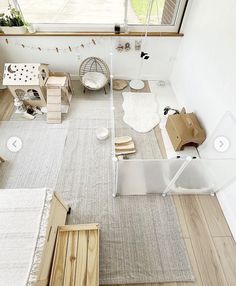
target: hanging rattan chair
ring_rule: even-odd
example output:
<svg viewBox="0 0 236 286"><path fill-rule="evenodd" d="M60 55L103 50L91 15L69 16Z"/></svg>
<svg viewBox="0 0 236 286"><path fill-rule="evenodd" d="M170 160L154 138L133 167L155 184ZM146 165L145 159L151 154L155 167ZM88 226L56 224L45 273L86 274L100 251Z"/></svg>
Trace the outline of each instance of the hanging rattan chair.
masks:
<svg viewBox="0 0 236 286"><path fill-rule="evenodd" d="M91 90L99 90L103 88L106 94L106 90L105 87L109 82L110 76L110 72L108 66L102 59L95 57L90 57L88 58L87 58L81 63L79 71L79 77L81 82L84 87L84 93L86 89Z"/></svg>

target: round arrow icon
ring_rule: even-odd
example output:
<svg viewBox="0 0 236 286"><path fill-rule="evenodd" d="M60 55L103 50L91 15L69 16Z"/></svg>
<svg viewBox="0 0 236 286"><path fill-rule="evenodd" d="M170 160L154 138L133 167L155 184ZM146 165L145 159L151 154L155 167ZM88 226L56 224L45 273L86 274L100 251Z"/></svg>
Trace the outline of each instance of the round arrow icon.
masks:
<svg viewBox="0 0 236 286"><path fill-rule="evenodd" d="M229 141L226 137L222 136L217 137L214 141L214 145L215 149L219 152L226 152L228 149L230 145Z"/></svg>
<svg viewBox="0 0 236 286"><path fill-rule="evenodd" d="M21 150L22 146L22 140L19 138L15 136L11 137L10 137L7 142L7 147L10 151L15 153Z"/></svg>

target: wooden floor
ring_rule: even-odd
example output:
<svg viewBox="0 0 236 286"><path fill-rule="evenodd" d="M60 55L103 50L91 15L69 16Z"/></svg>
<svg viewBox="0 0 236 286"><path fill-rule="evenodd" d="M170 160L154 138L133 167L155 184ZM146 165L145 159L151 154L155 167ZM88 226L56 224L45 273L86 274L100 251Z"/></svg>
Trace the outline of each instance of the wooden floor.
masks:
<svg viewBox="0 0 236 286"><path fill-rule="evenodd" d="M5 89L1 90L0 91L0 121L2 121L9 120L11 116L14 109L13 100L13 98L9 92Z"/></svg>
<svg viewBox="0 0 236 286"><path fill-rule="evenodd" d="M196 280L195 282L190 282L143 284L139 284L136 286L211 286L236 286L236 246L222 212L216 197L206 196L193 196L188 195L184 196L175 196L174 200L182 229L183 237L184 238L189 255ZM0 120L9 120L13 108L11 96L6 92L0 91Z"/></svg>
<svg viewBox="0 0 236 286"><path fill-rule="evenodd" d="M236 286L236 245L224 217L216 197L206 196L193 196L187 195L185 196L173 196L178 213L183 235L196 280L195 282L182 282L146 284L135 284L138 286L193 286Z"/></svg>

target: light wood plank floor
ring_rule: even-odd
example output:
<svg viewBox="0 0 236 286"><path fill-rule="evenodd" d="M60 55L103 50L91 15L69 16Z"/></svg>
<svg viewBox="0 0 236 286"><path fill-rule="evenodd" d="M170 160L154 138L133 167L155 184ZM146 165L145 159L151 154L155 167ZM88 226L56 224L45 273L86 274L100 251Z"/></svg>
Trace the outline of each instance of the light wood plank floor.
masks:
<svg viewBox="0 0 236 286"><path fill-rule="evenodd" d="M0 91L0 121L2 121L9 120L11 116L14 109L13 100L13 98L11 94L5 89L1 90Z"/></svg>
<svg viewBox="0 0 236 286"><path fill-rule="evenodd" d="M137 284L132 286L216 286L236 286L236 246L219 205L216 197L206 196L197 196L187 195L185 196L175 196L174 199L180 222L182 229L183 237L185 241L191 263L194 273L196 281L194 282L158 283L154 284ZM129 285L121 285L125 286Z"/></svg>
<svg viewBox="0 0 236 286"><path fill-rule="evenodd" d="M150 284L145 284L132 285L135 286L219 286L236 286L236 245L220 207L216 197L206 196L196 196L188 195L186 196L175 196L174 200L182 229L183 238L184 238L196 280L195 282L162 283ZM13 100L7 91L0 91L0 120L9 120L10 117L13 110ZM160 147L164 152L158 129L156 131L157 137Z"/></svg>

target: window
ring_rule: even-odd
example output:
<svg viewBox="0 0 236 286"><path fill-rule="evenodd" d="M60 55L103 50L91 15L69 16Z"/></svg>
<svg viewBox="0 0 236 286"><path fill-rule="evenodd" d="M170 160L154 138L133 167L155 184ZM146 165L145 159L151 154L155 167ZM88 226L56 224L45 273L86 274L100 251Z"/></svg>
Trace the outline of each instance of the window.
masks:
<svg viewBox="0 0 236 286"><path fill-rule="evenodd" d="M138 25L136 24L141 25L146 24L147 18L147 11L149 8L149 4L150 4L149 0L140 1L136 0L129 0L128 13L128 22L129 24ZM162 16L165 2L165 0L160 0L158 1L154 1L151 8L150 21L149 23L153 25L161 25L162 20Z"/></svg>
<svg viewBox="0 0 236 286"><path fill-rule="evenodd" d="M148 0L129 0L128 13L128 23L133 24L140 24L138 25L146 24L147 16L147 11L149 8L149 4L151 9L149 24L153 25L163 25L161 24L170 25L174 25L178 8L181 1L177 0L164 0L154 1L150 6L150 1Z"/></svg>
<svg viewBox="0 0 236 286"><path fill-rule="evenodd" d="M20 6L26 20L32 23L71 23L75 24L79 23L84 24L104 24L121 23L124 21L125 1L123 0L56 0L17 0Z"/></svg>
<svg viewBox="0 0 236 286"><path fill-rule="evenodd" d="M6 0L0 0L0 14L3 13L7 13L8 11L8 5L9 3L8 2L10 1Z"/></svg>
<svg viewBox="0 0 236 286"><path fill-rule="evenodd" d="M40 96L37 90L33 89L29 89L28 91L27 89L27 94L30 100L40 100Z"/></svg>
<svg viewBox="0 0 236 286"><path fill-rule="evenodd" d="M147 22L148 9L151 7L150 20L149 22L150 26L149 31L164 31L177 32L179 27L185 5L188 0L50 0L11 0L13 4L21 10L25 20L30 23L33 23L37 30L42 31L95 31L114 31L114 24L119 24L130 31L142 31ZM6 9L8 1L0 0L0 12Z"/></svg>
<svg viewBox="0 0 236 286"><path fill-rule="evenodd" d="M130 28L130 30L134 30L136 31L140 30L140 26L145 26L148 22L150 26L149 31L163 31L178 32L179 27L186 3L188 1L180 0L158 0L154 1L144 0L129 0L128 3L127 21ZM147 11L150 9L150 17L149 19Z"/></svg>

